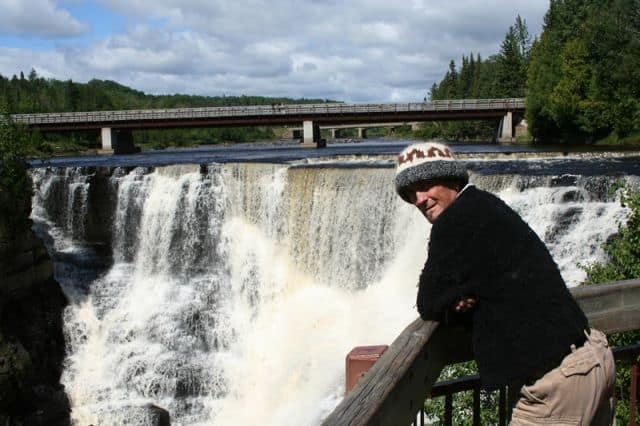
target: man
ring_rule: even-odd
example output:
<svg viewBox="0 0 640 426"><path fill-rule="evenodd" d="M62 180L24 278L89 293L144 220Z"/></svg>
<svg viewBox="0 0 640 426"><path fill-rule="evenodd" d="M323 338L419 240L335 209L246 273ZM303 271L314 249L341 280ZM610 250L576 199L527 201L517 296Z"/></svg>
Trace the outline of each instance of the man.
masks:
<svg viewBox="0 0 640 426"><path fill-rule="evenodd" d="M446 144L422 143L408 146L398 156L395 182L397 191L403 200L416 206L432 225L426 263L420 276L417 303L419 314L425 320L466 324L471 328L473 350L484 388L491 390L506 385L519 392L512 416L512 425L553 424L599 425L611 423L615 372L613 356L603 333L589 327L586 317L569 292L546 246L520 216L497 197L468 184L468 174L463 163L458 161Z"/></svg>

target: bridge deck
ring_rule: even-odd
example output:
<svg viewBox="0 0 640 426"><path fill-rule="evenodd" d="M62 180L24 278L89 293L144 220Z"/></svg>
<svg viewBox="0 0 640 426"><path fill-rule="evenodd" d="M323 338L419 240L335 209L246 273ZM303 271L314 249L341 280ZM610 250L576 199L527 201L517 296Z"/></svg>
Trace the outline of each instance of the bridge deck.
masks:
<svg viewBox="0 0 640 426"><path fill-rule="evenodd" d="M299 124L303 120L311 120L319 124L342 124L371 122L445 120L502 117L507 111L523 111L525 106L524 98L511 99L470 99L438 101L418 103L366 104L346 104L340 103L244 106L161 109L110 111L48 113L42 114L16 114L12 116L14 121L45 130L61 131L66 130L98 129L104 127L136 129L151 128L215 126L235 126Z"/></svg>

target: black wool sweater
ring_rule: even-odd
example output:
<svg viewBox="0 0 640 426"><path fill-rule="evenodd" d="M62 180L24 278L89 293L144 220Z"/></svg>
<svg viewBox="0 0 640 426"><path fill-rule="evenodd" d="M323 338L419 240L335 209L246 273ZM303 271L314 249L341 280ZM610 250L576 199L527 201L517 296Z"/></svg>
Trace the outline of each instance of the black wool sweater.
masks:
<svg viewBox="0 0 640 426"><path fill-rule="evenodd" d="M546 246L520 216L494 195L470 186L439 216L432 226L426 263L420 277L417 304L419 313L424 320L445 321L467 317L472 330L473 350L484 388L493 389L509 383L526 382L538 371L547 371L557 366L572 344L584 340L584 330L589 330L586 317L569 292ZM455 314L451 308L463 297L476 297L476 305L470 315Z"/></svg>

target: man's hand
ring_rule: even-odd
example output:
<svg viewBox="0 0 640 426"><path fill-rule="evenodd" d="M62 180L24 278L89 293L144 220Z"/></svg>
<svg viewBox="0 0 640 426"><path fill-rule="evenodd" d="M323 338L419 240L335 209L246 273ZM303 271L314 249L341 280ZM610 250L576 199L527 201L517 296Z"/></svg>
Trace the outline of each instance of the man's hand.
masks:
<svg viewBox="0 0 640 426"><path fill-rule="evenodd" d="M463 313L473 309L476 303L476 299L472 298L464 298L457 302L457 304L453 308L456 313Z"/></svg>

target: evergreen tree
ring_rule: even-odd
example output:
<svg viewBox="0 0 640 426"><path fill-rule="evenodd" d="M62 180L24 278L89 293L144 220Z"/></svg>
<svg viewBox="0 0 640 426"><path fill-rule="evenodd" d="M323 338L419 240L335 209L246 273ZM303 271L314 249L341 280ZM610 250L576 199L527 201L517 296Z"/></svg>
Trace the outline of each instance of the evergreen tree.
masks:
<svg viewBox="0 0 640 426"><path fill-rule="evenodd" d="M515 34L516 38L519 43L521 57L522 56L527 62L529 57L532 43L528 28L525 20L518 15L515 22L514 27Z"/></svg>
<svg viewBox="0 0 640 426"><path fill-rule="evenodd" d="M454 99L457 97L458 87L458 74L454 60L451 60L449 64L449 69L446 74L444 80L440 86L440 92L439 96L444 99Z"/></svg>
<svg viewBox="0 0 640 426"><path fill-rule="evenodd" d="M501 49L497 57L497 95L501 97L523 97L527 77L528 59L528 55L530 48L530 39L527 27L525 21L518 16L515 25L510 26L501 45Z"/></svg>

